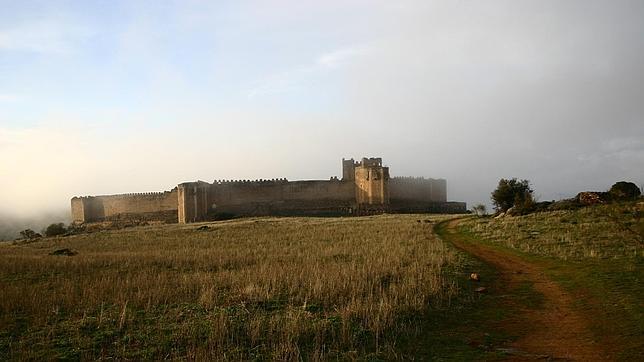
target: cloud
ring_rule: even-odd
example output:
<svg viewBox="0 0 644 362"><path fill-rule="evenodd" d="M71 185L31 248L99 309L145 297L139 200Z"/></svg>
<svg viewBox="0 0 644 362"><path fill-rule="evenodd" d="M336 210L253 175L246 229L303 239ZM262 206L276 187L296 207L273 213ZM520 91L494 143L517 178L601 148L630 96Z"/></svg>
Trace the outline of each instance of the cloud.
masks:
<svg viewBox="0 0 644 362"><path fill-rule="evenodd" d="M298 91L304 89L308 83L323 72L332 71L347 65L356 60L355 58L368 53L368 46L364 45L358 45L350 47L341 48L320 55L311 63L295 67L291 69L270 75L259 81L248 94L249 99L264 95L269 95L289 93Z"/></svg>

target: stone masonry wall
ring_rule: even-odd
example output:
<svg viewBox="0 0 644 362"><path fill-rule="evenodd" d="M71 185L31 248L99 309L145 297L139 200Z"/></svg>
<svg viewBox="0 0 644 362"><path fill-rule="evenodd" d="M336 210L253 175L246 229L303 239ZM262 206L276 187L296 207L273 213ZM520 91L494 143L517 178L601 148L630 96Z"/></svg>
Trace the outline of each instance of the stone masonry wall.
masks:
<svg viewBox="0 0 644 362"><path fill-rule="evenodd" d="M277 180L275 181L258 181L216 182L210 187L208 200L213 211L218 212L228 212L255 215L263 215L289 213L289 209L297 214L299 210L310 209L313 214L316 209L322 210L337 207L348 207L354 204L354 188L352 183L337 180L325 181L301 181L289 182L285 180Z"/></svg>
<svg viewBox="0 0 644 362"><path fill-rule="evenodd" d="M72 217L74 222L87 222L98 221L117 217L120 215L128 215L137 214L146 215L146 219L155 219L155 214L159 213L159 219L167 219L169 213L176 212L178 204L177 201L177 190L176 188L171 191L161 192L99 196L81 197L76 197L72 199Z"/></svg>
<svg viewBox="0 0 644 362"><path fill-rule="evenodd" d="M71 200L72 218L74 222L89 222L113 219L126 219L130 217L145 220L158 220L184 223L211 220L222 214L239 215L343 215L386 212L461 212L466 208L464 203L447 203L446 181L442 179L432 179L405 177L389 178L389 167L382 166L382 158L364 158L358 162L351 159L342 161L343 170L342 181L335 177L328 180L295 181L291 183L285 179L247 181L249 180L226 181L218 180L211 184L202 181L182 183L172 190L164 192L82 197L75 197Z"/></svg>
<svg viewBox="0 0 644 362"><path fill-rule="evenodd" d="M411 201L434 202L446 202L447 200L446 180L442 179L428 179L420 177L395 177L390 179L389 186L391 203Z"/></svg>

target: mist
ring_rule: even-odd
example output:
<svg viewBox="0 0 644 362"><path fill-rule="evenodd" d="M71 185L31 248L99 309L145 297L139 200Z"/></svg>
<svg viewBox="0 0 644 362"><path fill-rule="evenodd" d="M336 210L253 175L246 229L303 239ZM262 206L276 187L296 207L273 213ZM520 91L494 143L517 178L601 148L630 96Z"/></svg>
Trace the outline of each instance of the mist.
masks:
<svg viewBox="0 0 644 362"><path fill-rule="evenodd" d="M381 157L394 176L422 176L447 179L449 200L489 204L489 196L500 178L515 177L529 179L541 200L563 199L585 190L605 190L621 179L644 185L644 21L644 4L640 1L476 1L326 2L279 1L239 3L171 2L165 7L115 2L114 9L42 6L41 10L14 5L0 15L0 202L0 213L5 220L37 218L55 222L68 212L72 196L168 190L183 181L225 179L324 179L341 174L340 158Z"/></svg>

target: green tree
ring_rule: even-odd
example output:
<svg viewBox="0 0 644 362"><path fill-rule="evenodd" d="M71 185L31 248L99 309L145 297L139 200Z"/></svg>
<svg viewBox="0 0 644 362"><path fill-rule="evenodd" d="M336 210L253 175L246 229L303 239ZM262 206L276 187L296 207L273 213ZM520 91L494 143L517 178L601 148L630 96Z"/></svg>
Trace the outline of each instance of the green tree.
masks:
<svg viewBox="0 0 644 362"><path fill-rule="evenodd" d="M632 182L621 181L616 183L610 188L609 193L614 200L631 200L635 199L641 195L640 189Z"/></svg>
<svg viewBox="0 0 644 362"><path fill-rule="evenodd" d="M41 236L40 234L30 229L26 229L21 231L20 232L21 238L26 239L31 239L40 238Z"/></svg>
<svg viewBox="0 0 644 362"><path fill-rule="evenodd" d="M532 195L533 191L531 188L528 180L518 180L515 178L510 179L501 179L496 189L492 192L491 197L496 210L501 212L505 212L509 209L515 206L520 207L525 207L533 204L534 202Z"/></svg>
<svg viewBox="0 0 644 362"><path fill-rule="evenodd" d="M63 223L53 223L48 226L44 232L47 237L55 236L64 234L68 231Z"/></svg>

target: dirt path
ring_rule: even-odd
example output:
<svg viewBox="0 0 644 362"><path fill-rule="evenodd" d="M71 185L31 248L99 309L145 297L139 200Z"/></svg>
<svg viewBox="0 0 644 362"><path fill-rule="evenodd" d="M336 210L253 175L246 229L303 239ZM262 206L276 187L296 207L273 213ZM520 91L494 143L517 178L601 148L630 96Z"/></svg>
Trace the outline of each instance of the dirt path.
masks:
<svg viewBox="0 0 644 362"><path fill-rule="evenodd" d="M498 272L498 283L489 287L489 293L507 296L499 299L520 311L520 315L510 316L503 320L501 327L520 337L511 346L507 351L510 356L509 360L525 360L544 359L586 361L606 361L611 360L599 344L593 341L593 337L589 331L586 319L593 317L580 315L572 307L574 298L544 274L542 267L511 254L491 248L485 245L466 242L458 237L455 227L459 221L455 220L449 223L448 230L451 242L460 249L471 254L494 267ZM516 298L518 288L528 282L532 283L536 291L544 296L538 308L530 308Z"/></svg>

